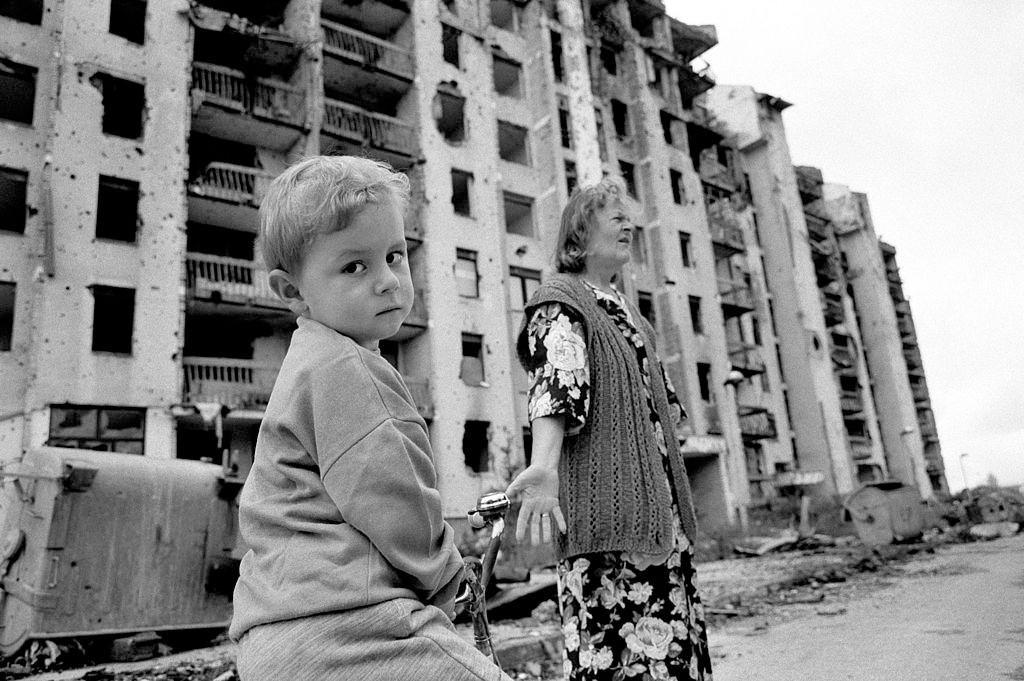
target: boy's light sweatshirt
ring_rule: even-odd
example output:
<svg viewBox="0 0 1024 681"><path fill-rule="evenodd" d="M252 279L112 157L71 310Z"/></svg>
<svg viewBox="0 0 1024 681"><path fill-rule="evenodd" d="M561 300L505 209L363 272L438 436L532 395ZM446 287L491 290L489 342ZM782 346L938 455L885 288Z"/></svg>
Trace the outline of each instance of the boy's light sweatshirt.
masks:
<svg viewBox="0 0 1024 681"><path fill-rule="evenodd" d="M234 596L234 616L228 633L236 640L251 627L264 623L362 607L397 598L413 598L436 605L450 615L463 563L454 541L452 528L445 522L426 428L398 372L380 356L318 322L300 317L262 421L252 467L240 496L240 532L249 550L242 559Z"/></svg>

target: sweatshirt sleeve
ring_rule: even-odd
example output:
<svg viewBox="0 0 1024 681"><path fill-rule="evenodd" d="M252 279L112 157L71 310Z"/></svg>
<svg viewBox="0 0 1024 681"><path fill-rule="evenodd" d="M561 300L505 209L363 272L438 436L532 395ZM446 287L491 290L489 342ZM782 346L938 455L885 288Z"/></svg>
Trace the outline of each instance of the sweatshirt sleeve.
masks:
<svg viewBox="0 0 1024 681"><path fill-rule="evenodd" d="M420 421L394 417L379 392L381 387L357 364L344 373L346 381L330 380L331 372L327 372L314 391L314 427L318 462L325 488L337 507L344 521L366 536L412 590L426 603L434 604L450 615L463 564L454 540L454 531L444 519L442 501L436 486L436 474L425 429Z"/></svg>

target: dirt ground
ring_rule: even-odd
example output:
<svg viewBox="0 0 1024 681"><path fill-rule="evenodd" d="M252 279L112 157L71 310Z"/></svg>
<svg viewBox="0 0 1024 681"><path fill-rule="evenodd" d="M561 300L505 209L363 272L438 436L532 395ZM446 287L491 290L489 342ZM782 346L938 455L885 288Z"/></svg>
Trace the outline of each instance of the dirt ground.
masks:
<svg viewBox="0 0 1024 681"><path fill-rule="evenodd" d="M870 550L852 538L841 539L837 545L803 550L698 563L699 588L705 602L713 657L724 653L715 646L716 632L741 626L755 631L814 612L843 609L843 602L885 587L905 573L900 566L935 552L935 547L954 540L947 536L932 536L928 542ZM28 657L8 661L6 668L0 667L0 678L46 681L81 679L88 681L235 681L232 645L226 644L139 662L68 669L73 657L56 654L45 646L37 647L31 670L26 664ZM513 659L505 666L513 678L524 681L550 681L561 678L559 653L560 639L554 601L544 601L527 616L492 623L493 636L499 651L504 644ZM533 647L522 647L522 642L539 644ZM468 635L468 625L461 625Z"/></svg>

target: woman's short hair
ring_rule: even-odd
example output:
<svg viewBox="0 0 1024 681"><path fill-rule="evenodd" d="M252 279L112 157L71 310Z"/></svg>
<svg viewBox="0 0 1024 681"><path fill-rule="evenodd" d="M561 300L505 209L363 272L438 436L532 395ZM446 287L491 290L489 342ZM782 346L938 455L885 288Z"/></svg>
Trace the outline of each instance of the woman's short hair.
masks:
<svg viewBox="0 0 1024 681"><path fill-rule="evenodd" d="M617 176L606 176L596 184L578 187L569 200L562 213L560 230L556 241L555 262L556 271L564 273L579 273L585 269L586 261L586 248L590 231L594 224L596 213L610 203L618 202L624 205L631 212L635 212L635 204L629 196L624 180Z"/></svg>
<svg viewBox="0 0 1024 681"><path fill-rule="evenodd" d="M295 163L273 180L260 206L259 247L268 270L279 269L295 273L310 246L318 235L338 231L347 227L354 213L366 205L393 201L404 216L409 201L410 183L406 176L393 170L387 163L366 158L350 156L316 156Z"/></svg>

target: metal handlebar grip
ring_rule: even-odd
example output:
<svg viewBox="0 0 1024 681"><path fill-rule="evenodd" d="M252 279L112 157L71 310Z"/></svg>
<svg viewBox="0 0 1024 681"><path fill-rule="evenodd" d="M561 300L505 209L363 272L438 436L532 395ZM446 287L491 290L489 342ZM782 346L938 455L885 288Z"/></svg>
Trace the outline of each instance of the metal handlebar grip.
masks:
<svg viewBox="0 0 1024 681"><path fill-rule="evenodd" d="M503 517L510 505L510 501L507 495L502 492L495 492L482 495L478 501L477 507L470 512L478 514L488 521L501 517Z"/></svg>

